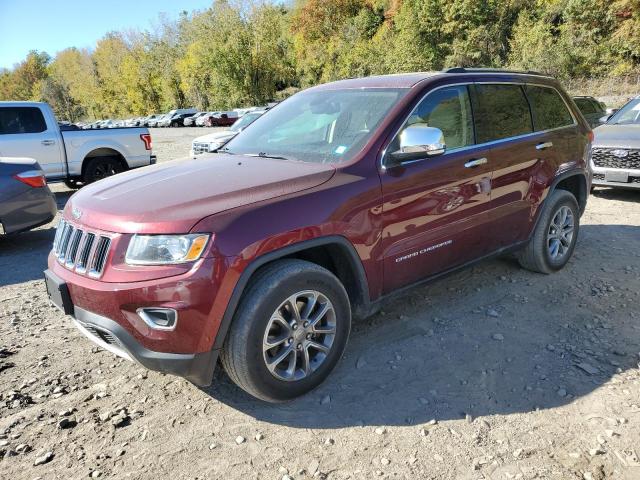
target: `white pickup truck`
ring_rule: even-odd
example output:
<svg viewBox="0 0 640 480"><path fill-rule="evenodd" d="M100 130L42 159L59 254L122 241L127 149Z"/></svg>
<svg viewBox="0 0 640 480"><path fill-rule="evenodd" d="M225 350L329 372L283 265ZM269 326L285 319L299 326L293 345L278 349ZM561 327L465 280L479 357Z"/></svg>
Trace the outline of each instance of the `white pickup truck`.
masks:
<svg viewBox="0 0 640 480"><path fill-rule="evenodd" d="M0 102L0 157L27 157L36 159L50 181L64 181L69 187L76 187L78 182L86 184L129 169L155 164L156 159L152 152L151 137L147 128L137 127L114 128L106 130L69 130L60 128L49 104L36 102Z"/></svg>

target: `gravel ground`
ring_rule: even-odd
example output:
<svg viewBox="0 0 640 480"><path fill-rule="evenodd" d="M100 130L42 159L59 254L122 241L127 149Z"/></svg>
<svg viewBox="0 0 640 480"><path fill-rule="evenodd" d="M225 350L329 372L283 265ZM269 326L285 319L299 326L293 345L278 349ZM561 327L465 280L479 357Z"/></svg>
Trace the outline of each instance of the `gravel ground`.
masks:
<svg viewBox="0 0 640 480"><path fill-rule="evenodd" d="M41 275L54 233L53 224L14 237L0 238L0 479L107 477L111 478L338 479L594 479L640 479L640 297L640 192L602 190L591 196L575 254L567 269L548 277L521 270L512 259L490 260L426 287L415 289L385 305L381 313L355 325L345 357L325 384L302 399L283 405L262 404L237 389L219 369L214 386L202 390L179 378L149 372L93 346L47 300ZM187 154L191 138L211 129L167 129L152 132L160 162ZM61 208L70 194L62 187L55 187Z"/></svg>

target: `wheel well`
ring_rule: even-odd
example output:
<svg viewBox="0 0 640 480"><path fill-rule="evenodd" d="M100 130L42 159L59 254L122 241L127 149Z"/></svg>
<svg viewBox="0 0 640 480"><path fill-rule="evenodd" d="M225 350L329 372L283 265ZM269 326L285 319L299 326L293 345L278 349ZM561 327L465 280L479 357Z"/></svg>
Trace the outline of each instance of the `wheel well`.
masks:
<svg viewBox="0 0 640 480"><path fill-rule="evenodd" d="M560 181L555 188L568 191L574 195L579 205L580 213L583 213L586 207L587 199L587 190L586 181L583 175L577 174L568 177Z"/></svg>
<svg viewBox="0 0 640 480"><path fill-rule="evenodd" d="M82 168L82 176L84 176L85 170L88 163L91 159L98 157L113 157L118 158L124 170L128 169L128 165L125 158L121 153L116 150L109 148L105 147L103 148L99 148L92 151L86 155L83 161Z"/></svg>
<svg viewBox="0 0 640 480"><path fill-rule="evenodd" d="M313 247L292 253L284 256L276 260L293 258L307 261L318 265L332 272L341 282L344 286L347 293L355 315L357 316L357 312L368 303L368 298L367 289L363 283L367 280L361 277L354 262L356 261L343 245L336 244L327 244Z"/></svg>

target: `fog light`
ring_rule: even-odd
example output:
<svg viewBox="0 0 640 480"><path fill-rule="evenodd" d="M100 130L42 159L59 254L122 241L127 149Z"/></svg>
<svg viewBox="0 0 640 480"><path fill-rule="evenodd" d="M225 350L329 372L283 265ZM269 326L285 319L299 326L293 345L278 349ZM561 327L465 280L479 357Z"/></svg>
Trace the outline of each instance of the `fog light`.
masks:
<svg viewBox="0 0 640 480"><path fill-rule="evenodd" d="M174 330L177 324L178 319L178 315L176 310L170 308L148 307L137 309L137 313L145 322L150 328L158 330Z"/></svg>

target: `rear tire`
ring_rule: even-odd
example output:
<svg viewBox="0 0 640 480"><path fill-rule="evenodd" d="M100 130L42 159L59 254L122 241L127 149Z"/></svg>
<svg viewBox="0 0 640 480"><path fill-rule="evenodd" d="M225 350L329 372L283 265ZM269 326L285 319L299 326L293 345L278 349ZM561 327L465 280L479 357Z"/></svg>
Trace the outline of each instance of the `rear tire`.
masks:
<svg viewBox="0 0 640 480"><path fill-rule="evenodd" d="M518 260L522 267L535 272L548 274L558 271L564 267L572 256L578 237L580 216L578 204L574 195L565 190L554 190L545 203L532 237L526 247L518 253Z"/></svg>
<svg viewBox="0 0 640 480"><path fill-rule="evenodd" d="M85 185L121 172L125 170L120 159L116 157L96 157L88 160L88 162L83 175L83 180Z"/></svg>
<svg viewBox="0 0 640 480"><path fill-rule="evenodd" d="M339 361L345 349L351 325L351 311L348 296L341 282L329 271L315 264L300 260L291 259L274 262L259 271L248 287L235 314L221 354L222 365L229 376L239 387L255 397L268 402L284 402L308 393L322 383Z"/></svg>

